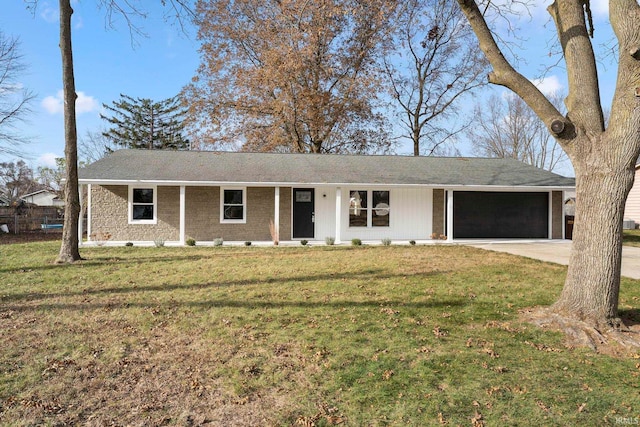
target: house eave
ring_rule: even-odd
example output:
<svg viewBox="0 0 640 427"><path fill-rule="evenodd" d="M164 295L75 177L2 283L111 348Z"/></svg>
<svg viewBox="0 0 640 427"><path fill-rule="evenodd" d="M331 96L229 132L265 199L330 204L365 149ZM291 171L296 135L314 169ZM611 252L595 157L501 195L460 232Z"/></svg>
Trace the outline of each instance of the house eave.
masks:
<svg viewBox="0 0 640 427"><path fill-rule="evenodd" d="M520 185L516 184L510 185L450 184L428 183L378 183L356 182L255 182L229 181L192 181L168 180L98 179L80 179L79 184L86 185L90 184L103 185L139 185L143 184L159 186L232 186L255 187L356 187L379 188L433 188L457 191L480 191L484 190L499 191L568 191L573 190L575 186L531 185Z"/></svg>

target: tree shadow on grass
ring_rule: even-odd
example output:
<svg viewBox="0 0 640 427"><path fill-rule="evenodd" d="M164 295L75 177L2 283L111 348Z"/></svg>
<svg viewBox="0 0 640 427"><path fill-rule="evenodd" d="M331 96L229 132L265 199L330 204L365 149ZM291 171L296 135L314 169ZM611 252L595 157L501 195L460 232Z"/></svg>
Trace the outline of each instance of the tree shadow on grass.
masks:
<svg viewBox="0 0 640 427"><path fill-rule="evenodd" d="M196 261L209 258L213 255L207 254L192 254L190 255L156 256L139 256L133 257L113 256L95 257L77 262L73 264L47 264L32 266L0 268L0 274L13 274L22 273L30 271L59 271L62 269L75 269L83 267L136 265L152 263L161 263L185 261Z"/></svg>
<svg viewBox="0 0 640 427"><path fill-rule="evenodd" d="M31 302L32 301L83 296L87 297L99 295L110 296L139 293L158 292L171 292L179 290L193 290L216 289L227 287L265 285L290 283L297 286L308 282L327 281L342 281L356 279L351 271L341 273L326 273L271 277L267 278L244 279L227 281L198 283L178 283L168 284L138 285L134 283L128 283L124 286L118 287L96 288L86 288L75 291L42 293L34 292L17 293L6 295L0 295L0 303L4 304L8 302L17 301ZM446 275L449 271L439 271L409 274L401 273L386 273L381 269L366 269L358 272L358 281L366 276L368 282L401 278L415 277L426 280L435 276Z"/></svg>
<svg viewBox="0 0 640 427"><path fill-rule="evenodd" d="M415 309L421 309L441 307L457 307L469 304L469 300L464 298L454 299L447 299L412 302L400 300L366 300L362 301L344 300L332 301L286 300L277 300L273 298L266 300L242 300L222 298L200 301L179 302L175 301L157 302L125 302L115 303L111 302L97 303L48 303L32 305L9 305L4 307L7 312L49 311L54 310L67 311L72 310L76 311L93 310L107 310L137 308L147 309L156 308L173 308L177 306L204 309L229 308L248 309L264 309L303 308L308 310L329 308L338 309L344 309L364 307L372 308L391 307L403 307Z"/></svg>

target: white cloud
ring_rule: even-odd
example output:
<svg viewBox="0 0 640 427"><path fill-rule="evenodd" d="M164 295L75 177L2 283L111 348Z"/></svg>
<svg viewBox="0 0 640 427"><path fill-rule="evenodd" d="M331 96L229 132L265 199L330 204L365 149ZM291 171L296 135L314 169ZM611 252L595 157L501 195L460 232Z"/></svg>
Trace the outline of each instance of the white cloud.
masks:
<svg viewBox="0 0 640 427"><path fill-rule="evenodd" d="M560 92L563 87L562 83L559 80L557 76L554 75L540 79L536 79L532 80L533 84L544 94L548 96L556 94Z"/></svg>
<svg viewBox="0 0 640 427"><path fill-rule="evenodd" d="M56 158L58 158L63 157L63 156L53 153L45 153L41 155L40 155L36 161L39 166L48 167L56 167Z"/></svg>
<svg viewBox="0 0 640 427"><path fill-rule="evenodd" d="M40 17L45 21L49 23L54 23L58 22L59 16L59 12L58 8L53 6L47 2L44 2L39 10L41 10Z"/></svg>
<svg viewBox="0 0 640 427"><path fill-rule="evenodd" d="M78 97L76 101L76 113L79 114L98 110L100 106L99 102L94 97L86 95L85 92L77 92ZM44 109L51 114L63 113L63 91L59 90L55 96L47 96L42 100L41 104Z"/></svg>

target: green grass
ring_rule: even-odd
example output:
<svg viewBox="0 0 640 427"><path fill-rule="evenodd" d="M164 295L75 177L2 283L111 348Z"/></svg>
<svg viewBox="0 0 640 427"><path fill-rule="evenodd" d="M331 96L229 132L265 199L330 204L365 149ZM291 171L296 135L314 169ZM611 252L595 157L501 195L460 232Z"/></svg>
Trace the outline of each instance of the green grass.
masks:
<svg viewBox="0 0 640 427"><path fill-rule="evenodd" d="M623 233L623 244L629 246L631 246L640 247L640 230L624 230Z"/></svg>
<svg viewBox="0 0 640 427"><path fill-rule="evenodd" d="M551 303L560 292L567 268L504 254L457 246L204 247L162 248L121 247L83 249L85 260L75 265L53 266L59 247L56 242L0 246L0 423L7 425L131 425L183 425L209 422L213 425L314 425L382 426L467 425L550 425L611 425L640 417L640 354L616 358L564 346L561 336L518 321L519 309ZM620 308L636 315L640 293L637 281L623 279Z"/></svg>

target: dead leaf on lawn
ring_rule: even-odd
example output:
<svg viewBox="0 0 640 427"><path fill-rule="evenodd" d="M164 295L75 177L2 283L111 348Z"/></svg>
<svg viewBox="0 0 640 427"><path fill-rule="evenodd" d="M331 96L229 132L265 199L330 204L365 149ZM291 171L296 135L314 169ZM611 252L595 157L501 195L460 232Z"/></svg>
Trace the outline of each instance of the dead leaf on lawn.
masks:
<svg viewBox="0 0 640 427"><path fill-rule="evenodd" d="M581 413L584 411L585 411L586 405L586 403L582 403L582 404L578 406L578 412Z"/></svg>
<svg viewBox="0 0 640 427"><path fill-rule="evenodd" d="M438 420L441 425L445 425L448 424L448 421L446 420L441 412L439 412L438 415Z"/></svg>
<svg viewBox="0 0 640 427"><path fill-rule="evenodd" d="M385 370L383 373L382 377L384 380L388 380L394 375L394 371L392 370Z"/></svg>
<svg viewBox="0 0 640 427"><path fill-rule="evenodd" d="M448 331L442 329L438 326L435 326L432 331L435 337L440 338L445 337L448 335Z"/></svg>
<svg viewBox="0 0 640 427"><path fill-rule="evenodd" d="M542 401L538 400L537 402L536 400L536 405L542 410L545 412L549 412L550 408L543 403Z"/></svg>
<svg viewBox="0 0 640 427"><path fill-rule="evenodd" d="M328 424L333 425L338 425L344 423L346 420L346 418L341 416L338 416L329 415L325 416L326 419Z"/></svg>
<svg viewBox="0 0 640 427"><path fill-rule="evenodd" d="M381 308L380 311L382 313L384 313L388 315L394 315L399 313L400 312L387 307L383 307L385 308Z"/></svg>
<svg viewBox="0 0 640 427"><path fill-rule="evenodd" d="M544 344L538 344L527 341L524 342L524 343L538 350L548 352L561 352L561 350L556 348L550 347Z"/></svg>
<svg viewBox="0 0 640 427"><path fill-rule="evenodd" d="M474 427L484 427L484 422L482 414L477 411L476 411L473 418L471 419L472 425Z"/></svg>

